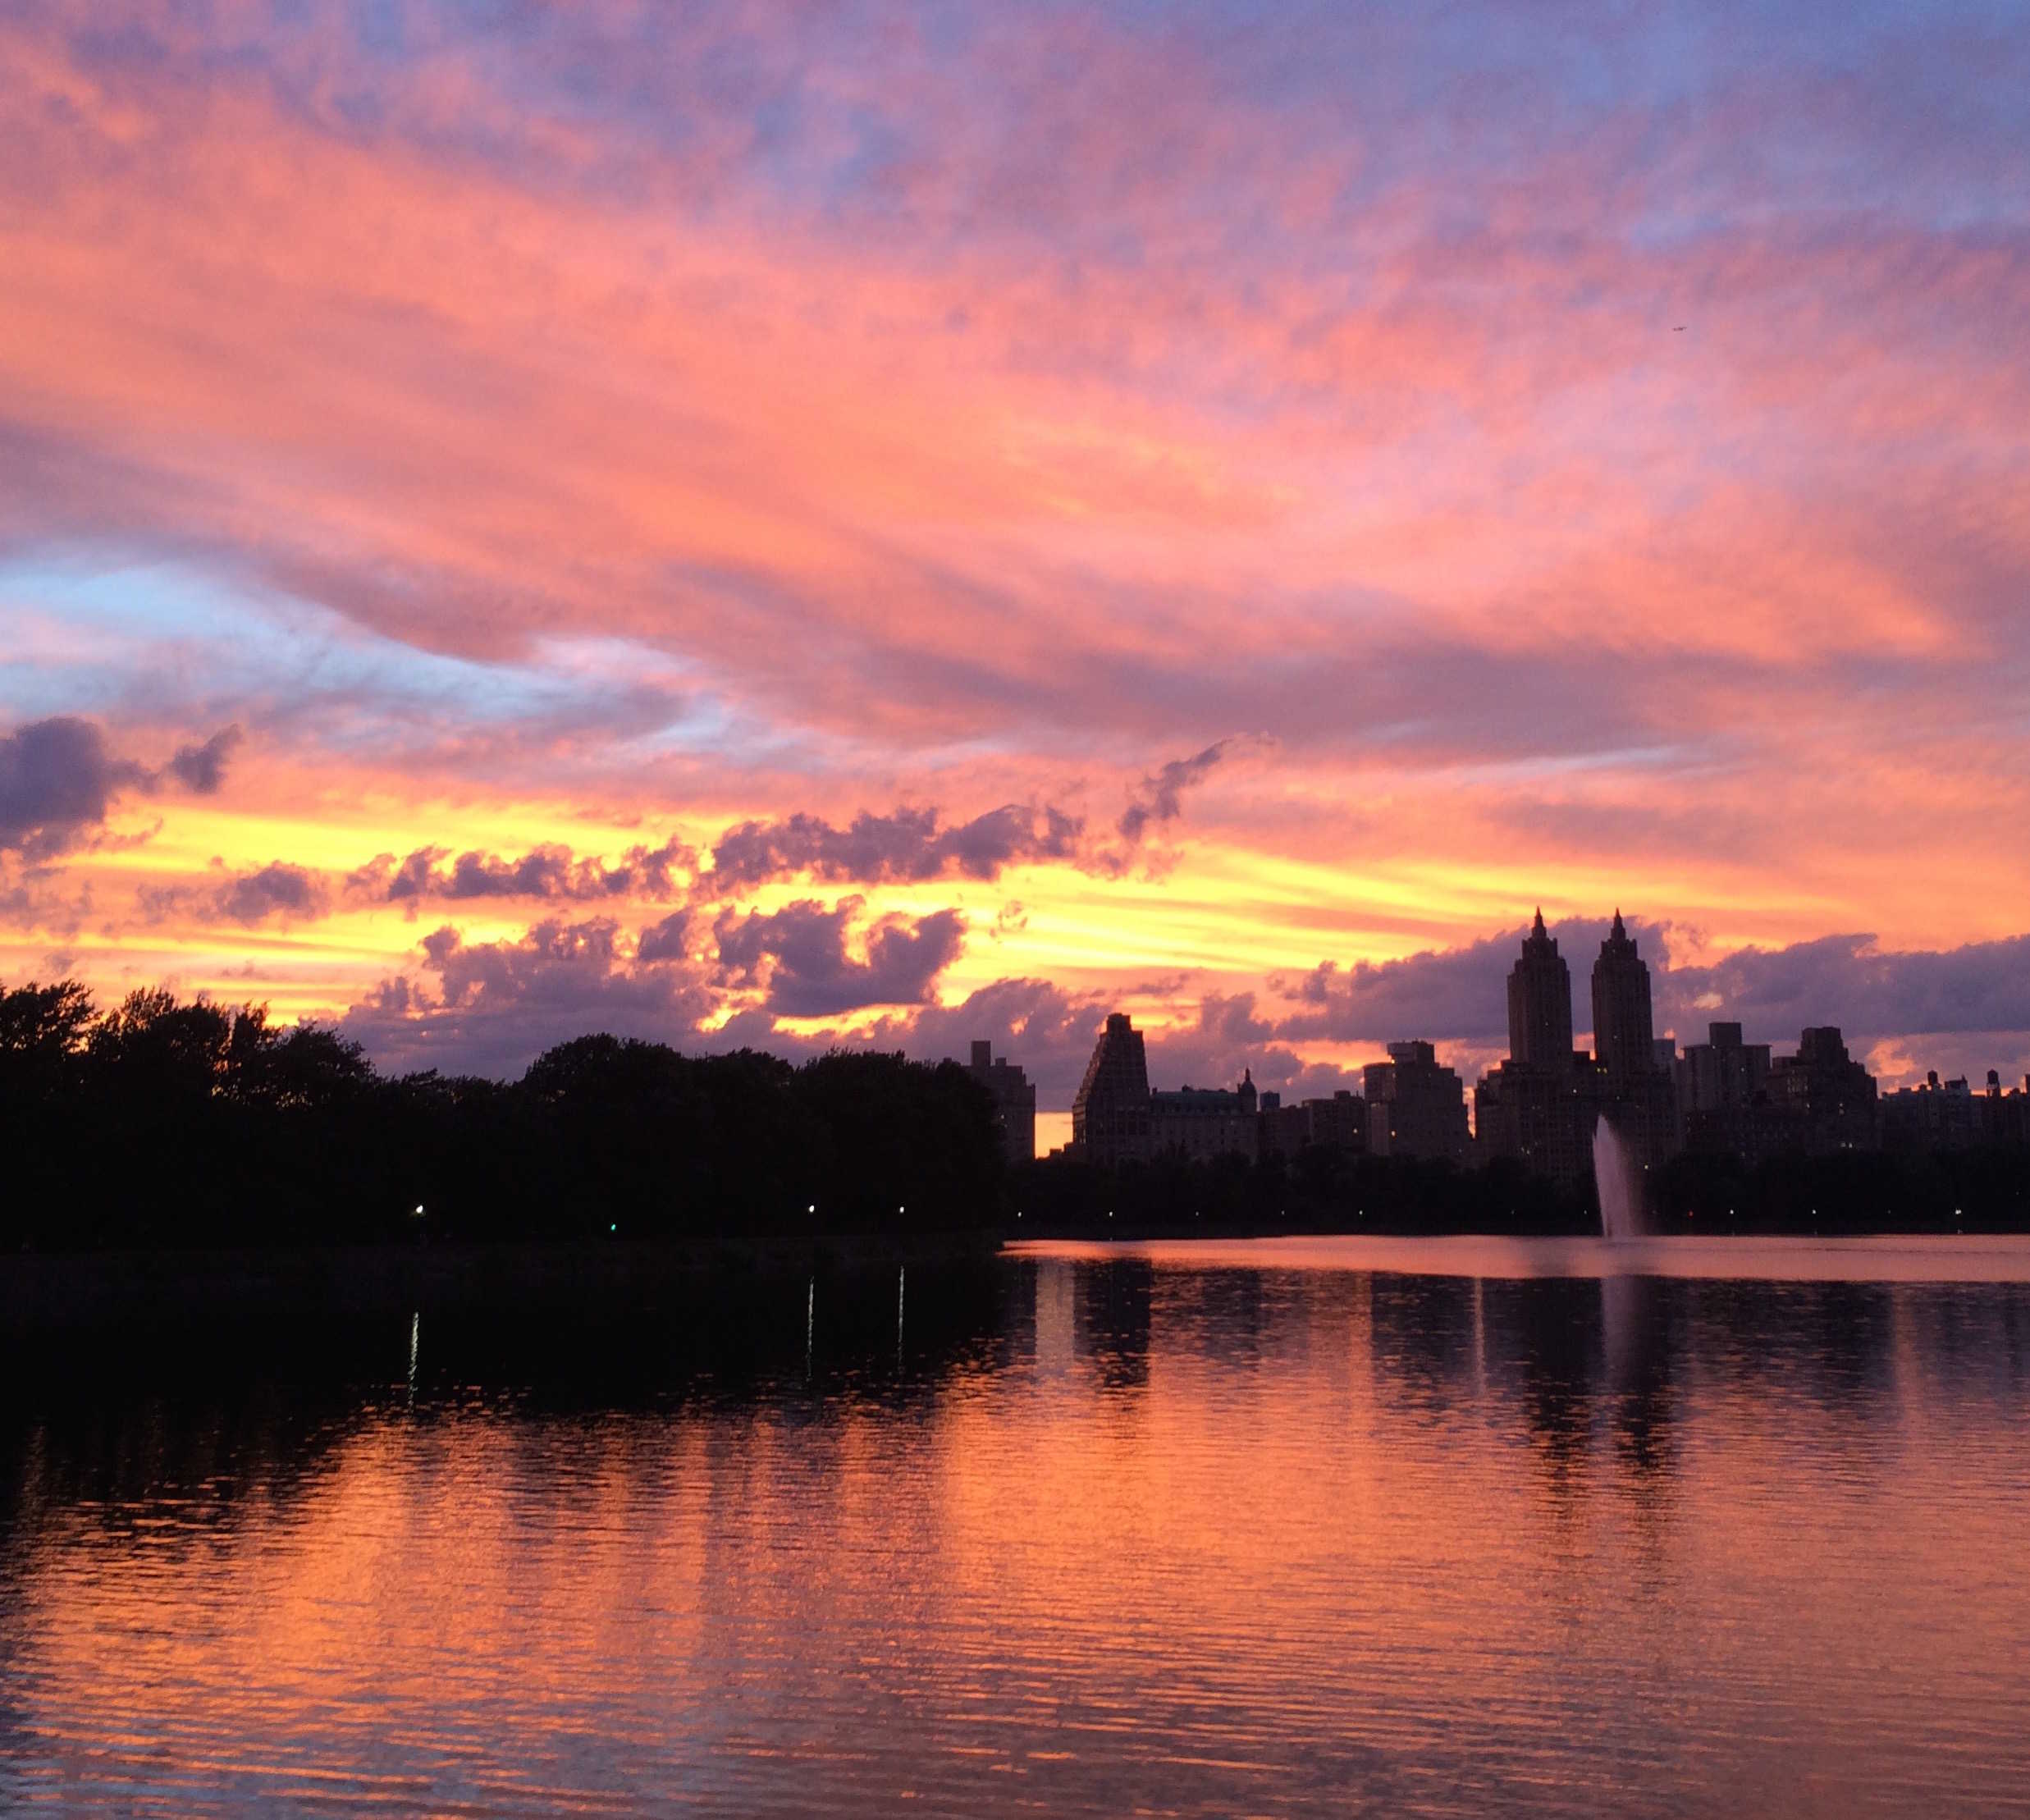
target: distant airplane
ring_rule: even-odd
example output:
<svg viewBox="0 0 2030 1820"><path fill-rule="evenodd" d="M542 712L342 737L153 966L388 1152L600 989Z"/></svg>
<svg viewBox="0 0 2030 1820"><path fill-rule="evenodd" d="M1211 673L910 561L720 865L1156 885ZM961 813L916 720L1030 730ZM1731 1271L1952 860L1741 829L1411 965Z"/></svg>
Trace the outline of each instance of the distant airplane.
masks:
<svg viewBox="0 0 2030 1820"><path fill-rule="evenodd" d="M1685 332L1685 325L1677 325L1673 328L1673 332Z"/></svg>

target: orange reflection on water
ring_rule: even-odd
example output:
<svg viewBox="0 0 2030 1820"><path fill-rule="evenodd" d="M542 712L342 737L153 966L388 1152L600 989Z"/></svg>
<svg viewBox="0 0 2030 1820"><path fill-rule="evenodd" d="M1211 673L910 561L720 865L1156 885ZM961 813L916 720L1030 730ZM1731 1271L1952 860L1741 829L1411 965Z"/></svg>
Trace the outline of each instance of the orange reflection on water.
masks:
<svg viewBox="0 0 2030 1820"><path fill-rule="evenodd" d="M2030 1291L2020 1285L1407 1274L1352 1251L1335 1268L1183 1262L1161 1254L1021 1256L958 1285L910 1269L910 1326L897 1360L893 1292L757 1285L748 1328L774 1335L732 1366L665 1350L686 1310L514 1342L423 1316L417 1398L338 1374L261 1392L204 1379L48 1402L0 1437L10 1492L0 1604L0 1796L80 1809L855 1812L1347 1811L1993 1812L2030 1787L2030 1600L2017 1571L2022 1495L2030 1486Z"/></svg>

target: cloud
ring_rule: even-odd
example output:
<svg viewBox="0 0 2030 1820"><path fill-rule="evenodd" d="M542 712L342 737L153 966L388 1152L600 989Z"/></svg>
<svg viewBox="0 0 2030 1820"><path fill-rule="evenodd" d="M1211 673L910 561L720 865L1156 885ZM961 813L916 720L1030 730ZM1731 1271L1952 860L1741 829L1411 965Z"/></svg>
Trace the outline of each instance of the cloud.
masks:
<svg viewBox="0 0 2030 1820"><path fill-rule="evenodd" d="M643 963L685 959L688 953L693 917L691 911L679 909L642 931L638 942L637 958Z"/></svg>
<svg viewBox="0 0 2030 1820"><path fill-rule="evenodd" d="M1777 949L1744 948L1711 965L1653 972L1660 1023L1675 1019L1682 1040L1710 1019L1741 1022L1751 1040L1780 1040L1810 1025L1832 1024L1869 1038L1913 1033L2018 1033L2030 1030L2030 935L1968 944L1949 950L1886 951L1872 935L1836 935Z"/></svg>
<svg viewBox="0 0 2030 1820"><path fill-rule="evenodd" d="M732 822L720 885L807 876L813 890L1077 865L1021 889L1033 927L999 950L1012 972L1063 965L1082 982L1209 961L1218 990L1374 1041L1441 1022L1499 1043L1502 953L1476 975L1446 959L1539 871L1569 897L1634 875L1688 917L1771 944L1862 929L1904 950L1995 935L2030 892L2030 647L2024 642L2030 366L2013 356L2030 303L2022 192L2030 39L2019 8L1621 8L1589 20L1586 57L1491 1L1383 10L1301 3L1236 26L1232 7L955 7L929 30L881 3L809 11L590 5L385 19L321 0L286 11L143 8L117 30L80 30L87 7L33 0L0 11L10 125L0 187L0 597L11 717L110 703L176 742L235 718L258 741L235 870L279 852L268 827L322 820L297 853L390 852L379 888L403 901L636 908L585 863L490 849L514 805ZM1084 887L1156 844L1181 806L1210 852L1167 894ZM384 959L268 942L278 990L358 989ZM1091 776L1120 780L1079 833L1017 807L951 826L893 803L1063 805ZM89 795L81 814L0 815L0 843L34 855L107 839ZM1279 1008L1260 972L1419 946L1436 957L1410 973L1339 969ZM1206 740L1248 726L1279 741L1244 807ZM350 848L360 802L391 804L390 835ZM133 889L110 863L94 875L110 915Z"/></svg>
<svg viewBox="0 0 2030 1820"><path fill-rule="evenodd" d="M330 884L323 875L294 864L278 861L214 884L142 885L136 891L135 902L144 920L152 923L192 921L204 925L227 921L250 927L272 921L284 925L319 920L330 912L331 899Z"/></svg>
<svg viewBox="0 0 2030 1820"><path fill-rule="evenodd" d="M1272 1034L1287 1041L1320 1040L1376 1045L1415 1037L1474 1041L1504 1039L1506 1032L1506 978L1526 930L1520 929L1453 949L1429 950L1384 963L1360 963L1347 968L1329 961L1296 978L1275 981L1291 1007L1274 1019ZM1580 958L1593 924L1559 923L1553 931L1575 977L1575 992L1583 992L1592 951ZM1593 944L1607 930L1603 921ZM1579 1028L1589 1020L1578 1013Z"/></svg>
<svg viewBox="0 0 2030 1820"><path fill-rule="evenodd" d="M1250 743L1237 737L1223 739L1191 757L1167 763L1145 779L1118 824L1118 832L1131 844L1139 842L1150 828L1173 821L1181 812L1183 793L1201 783L1214 768L1234 751Z"/></svg>
<svg viewBox="0 0 2030 1820"><path fill-rule="evenodd" d="M1804 1027L1839 1025L1858 1053L1883 1040L1913 1035L2001 1037L2013 1055L2030 1028L2030 935L1968 944L1950 950L1885 950L1871 935L1840 935L1768 949L1749 946L1711 963L1671 960L1672 944L1685 940L1675 926L1630 919L1629 926L1651 968L1653 1023L1659 1035L1674 1030L1680 1045L1703 1040L1710 1022L1740 1022L1749 1040L1792 1045ZM1255 1035L1281 1042L1376 1043L1423 1036L1495 1059L1506 1050L1506 980L1527 930L1520 926L1455 949L1421 952L1395 961L1342 968L1328 962L1304 975L1274 981L1281 1004L1255 1025ZM1590 976L1607 920L1575 917L1550 926L1572 975L1575 1031L1583 1036L1591 1022Z"/></svg>
<svg viewBox="0 0 2030 1820"><path fill-rule="evenodd" d="M766 985L765 1008L773 1015L795 1017L828 1017L868 1007L908 1004L928 999L937 976L959 955L967 928L962 912L945 909L915 918L895 915L877 919L864 931L864 961L848 953L848 936L864 906L862 899L845 898L830 909L813 900L800 900L769 914L723 912L713 926L721 981L747 986Z"/></svg>
<svg viewBox="0 0 2030 1820"><path fill-rule="evenodd" d="M700 892L720 898L778 879L802 876L835 882L923 881L949 875L990 880L1011 864L1077 859L1083 821L1054 807L1010 803L955 825L947 825L936 808L898 808L885 816L862 811L844 828L802 812L775 821L748 821L727 830L713 846L711 868L697 880Z"/></svg>
<svg viewBox="0 0 2030 1820"><path fill-rule="evenodd" d="M629 956L620 924L609 917L574 923L551 920L535 924L516 940L468 944L457 928L442 925L420 942L420 970L386 979L338 1020L341 1033L361 1042L382 1065L400 1071L430 1068L506 1078L518 1076L544 1048L597 1031L685 1045L716 1004L714 995L694 972L673 965L640 965Z"/></svg>
<svg viewBox="0 0 2030 1820"><path fill-rule="evenodd" d="M165 768L167 773L194 793L207 795L216 793L222 784L226 761L243 740L241 729L234 725L222 730L201 743L186 745L177 749Z"/></svg>
<svg viewBox="0 0 2030 1820"><path fill-rule="evenodd" d="M674 837L659 848L636 845L610 867L596 856L576 857L569 847L556 844L541 844L515 858L470 849L452 858L448 849L434 846L417 849L400 860L385 853L346 876L347 891L378 901L414 904L423 899L455 901L497 898L583 901L665 899L678 889L673 872L695 866L695 855L686 844Z"/></svg>
<svg viewBox="0 0 2030 1820"><path fill-rule="evenodd" d="M234 880L221 889L214 900L219 915L249 926L272 917L287 921L309 921L325 916L329 908L329 888L318 875L300 867L277 862Z"/></svg>
<svg viewBox="0 0 2030 1820"><path fill-rule="evenodd" d="M102 823L119 793L145 784L147 774L141 766L111 753L100 728L89 720L62 716L27 725L0 739L0 849L14 849L32 861L50 857L73 845Z"/></svg>
<svg viewBox="0 0 2030 1820"><path fill-rule="evenodd" d="M174 781L199 793L215 793L222 780L225 759L242 737L236 727L227 728L200 745L183 746L159 771L114 753L97 723L75 716L57 716L23 725L0 739L0 851L13 850L31 862L54 857L85 840L103 825L118 797L130 791L151 791L164 781Z"/></svg>

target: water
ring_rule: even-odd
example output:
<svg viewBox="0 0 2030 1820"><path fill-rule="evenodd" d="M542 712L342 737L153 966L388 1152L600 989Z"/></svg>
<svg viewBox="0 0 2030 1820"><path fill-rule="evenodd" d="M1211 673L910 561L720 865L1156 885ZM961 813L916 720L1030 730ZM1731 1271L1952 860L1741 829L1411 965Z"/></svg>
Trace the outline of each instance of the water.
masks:
<svg viewBox="0 0 2030 1820"><path fill-rule="evenodd" d="M1994 1814L2030 1809L2030 1246L2016 1242L1661 1242L1618 1246L1310 1240L1262 1246L1037 1247L983 1269L743 1279L698 1301L594 1320L437 1315L40 1338L10 1372L0 1431L0 1806L91 1813L1346 1813Z"/></svg>

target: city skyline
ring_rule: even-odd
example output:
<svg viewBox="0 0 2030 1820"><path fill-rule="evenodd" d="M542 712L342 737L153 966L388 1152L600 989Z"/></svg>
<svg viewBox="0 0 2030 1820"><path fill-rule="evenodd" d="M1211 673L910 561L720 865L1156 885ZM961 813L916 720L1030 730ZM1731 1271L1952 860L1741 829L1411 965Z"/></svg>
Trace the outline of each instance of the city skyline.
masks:
<svg viewBox="0 0 2030 1820"><path fill-rule="evenodd" d="M1152 1087L1145 1037L1122 1012L1108 1014L1074 1099L1069 1141L1049 1154L1104 1167L1165 1158L1289 1158L1310 1148L1464 1164L1503 1164L1570 1188L1593 1178L1599 1134L1612 1126L1625 1168L1651 1170L1689 1151L1755 1165L1781 1157L2030 1144L2030 1071L2013 1081L1991 1068L1977 1089L1971 1072L1943 1080L1934 1068L1918 1083L1889 1091L1849 1050L1839 1025L1804 1025L1790 1054L1746 1038L1740 1020L1713 1019L1697 1042L1656 1032L1651 970L1618 908L1589 970L1594 1047L1574 1042L1572 971L1539 908L1506 977L1508 1052L1474 1081L1444 1063L1429 1039L1391 1040L1384 1059L1364 1067L1360 1089L1284 1102L1279 1090L1259 1091L1247 1068L1235 1087ZM1034 1092L1025 1084L1021 1116L1035 1130ZM974 1044L976 1074L988 1045Z"/></svg>

